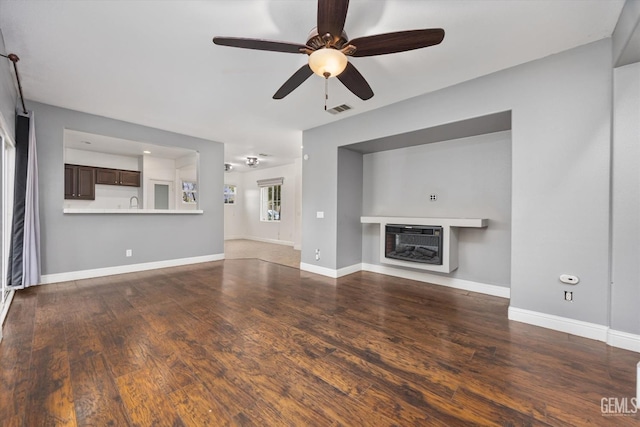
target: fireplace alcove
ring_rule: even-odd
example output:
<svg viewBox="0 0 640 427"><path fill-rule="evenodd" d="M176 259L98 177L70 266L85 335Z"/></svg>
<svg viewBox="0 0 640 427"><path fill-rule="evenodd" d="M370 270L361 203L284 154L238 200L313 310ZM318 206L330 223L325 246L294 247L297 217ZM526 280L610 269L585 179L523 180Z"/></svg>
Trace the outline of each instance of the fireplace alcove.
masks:
<svg viewBox="0 0 640 427"><path fill-rule="evenodd" d="M482 283L508 283L510 272L509 262L511 217L511 111L502 111L399 134L392 134L388 136L338 147L336 269L347 269L360 263L364 269L391 274L402 274L402 270L450 275L454 278ZM442 266L384 257L385 224L442 226L443 247ZM428 196L435 193L438 198L434 203Z"/></svg>

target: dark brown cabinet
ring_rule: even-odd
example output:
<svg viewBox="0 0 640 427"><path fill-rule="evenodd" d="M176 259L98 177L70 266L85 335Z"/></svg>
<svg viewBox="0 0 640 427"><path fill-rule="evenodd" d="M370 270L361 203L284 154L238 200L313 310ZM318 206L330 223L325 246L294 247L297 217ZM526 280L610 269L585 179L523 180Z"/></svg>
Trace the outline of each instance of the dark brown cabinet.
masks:
<svg viewBox="0 0 640 427"><path fill-rule="evenodd" d="M95 171L93 167L65 164L65 199L95 200Z"/></svg>
<svg viewBox="0 0 640 427"><path fill-rule="evenodd" d="M96 168L96 184L117 185L127 186L140 187L140 172L136 171L132 171L101 168Z"/></svg>

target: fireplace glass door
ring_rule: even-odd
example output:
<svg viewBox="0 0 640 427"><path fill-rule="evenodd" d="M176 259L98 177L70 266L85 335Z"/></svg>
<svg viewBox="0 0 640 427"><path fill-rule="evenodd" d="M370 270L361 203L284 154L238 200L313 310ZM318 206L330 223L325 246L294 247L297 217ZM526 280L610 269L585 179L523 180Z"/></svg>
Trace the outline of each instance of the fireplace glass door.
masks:
<svg viewBox="0 0 640 427"><path fill-rule="evenodd" d="M442 227L436 226L428 226L406 225L388 224L385 228L385 257L406 261L428 264L442 265Z"/></svg>

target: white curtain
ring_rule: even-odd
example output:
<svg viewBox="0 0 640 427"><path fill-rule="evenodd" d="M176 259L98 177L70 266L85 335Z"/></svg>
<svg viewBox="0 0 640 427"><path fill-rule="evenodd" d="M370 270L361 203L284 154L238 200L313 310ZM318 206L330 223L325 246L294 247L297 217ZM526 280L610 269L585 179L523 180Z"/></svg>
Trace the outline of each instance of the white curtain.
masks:
<svg viewBox="0 0 640 427"><path fill-rule="evenodd" d="M22 268L23 286L26 287L40 283L41 274L40 265L40 234L38 192L38 170L36 148L36 141L34 113L30 111L29 132L29 140L25 203L24 233L23 250L23 263Z"/></svg>

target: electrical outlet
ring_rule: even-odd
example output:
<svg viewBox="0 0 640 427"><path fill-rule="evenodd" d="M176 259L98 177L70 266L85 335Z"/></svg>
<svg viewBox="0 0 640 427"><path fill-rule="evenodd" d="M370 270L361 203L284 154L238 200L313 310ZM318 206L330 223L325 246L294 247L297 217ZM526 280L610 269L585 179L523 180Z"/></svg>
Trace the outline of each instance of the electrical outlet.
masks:
<svg viewBox="0 0 640 427"><path fill-rule="evenodd" d="M320 249L316 249L315 252L315 257L316 261L320 260Z"/></svg>
<svg viewBox="0 0 640 427"><path fill-rule="evenodd" d="M131 257L132 255L132 249L126 249L126 254L125 252L126 257Z"/></svg>
<svg viewBox="0 0 640 427"><path fill-rule="evenodd" d="M573 292L569 291L565 291L564 296L565 301L573 301Z"/></svg>
<svg viewBox="0 0 640 427"><path fill-rule="evenodd" d="M430 202L431 200L432 202L437 201L438 197L437 194L430 194L429 198Z"/></svg>

